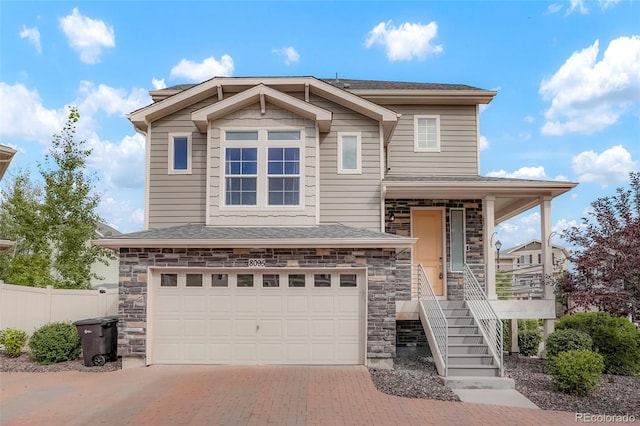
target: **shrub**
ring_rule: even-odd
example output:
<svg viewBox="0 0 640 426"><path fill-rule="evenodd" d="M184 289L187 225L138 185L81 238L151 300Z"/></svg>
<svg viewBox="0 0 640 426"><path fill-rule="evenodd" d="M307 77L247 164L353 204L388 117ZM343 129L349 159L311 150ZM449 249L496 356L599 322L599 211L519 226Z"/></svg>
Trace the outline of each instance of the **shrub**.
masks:
<svg viewBox="0 0 640 426"><path fill-rule="evenodd" d="M593 336L593 343L598 352L604 356L605 370L607 373L620 375L631 375L640 374L640 332L630 322L623 318L612 318L611 322L597 328Z"/></svg>
<svg viewBox="0 0 640 426"><path fill-rule="evenodd" d="M555 329L559 330L566 329L570 329L579 330L593 337L594 332L598 326L606 324L612 318L609 313L603 312L580 312L563 316L555 322Z"/></svg>
<svg viewBox="0 0 640 426"><path fill-rule="evenodd" d="M550 360L549 365L549 372L553 379L554 385L560 390L567 393L574 393L580 395L585 395L598 388L604 367L603 355L587 350L570 350L559 354Z"/></svg>
<svg viewBox="0 0 640 426"><path fill-rule="evenodd" d="M518 331L528 331L532 330L535 331L539 331L540 325L539 321L536 319L518 319Z"/></svg>
<svg viewBox="0 0 640 426"><path fill-rule="evenodd" d="M519 349L521 354L525 356L533 356L538 354L539 345L542 340L542 336L539 330L524 330L518 332L518 343Z"/></svg>
<svg viewBox="0 0 640 426"><path fill-rule="evenodd" d="M593 346L593 340L589 335L579 330L571 329L559 329L547 336L546 346L547 354L550 359L561 353L571 350L592 350Z"/></svg>
<svg viewBox="0 0 640 426"><path fill-rule="evenodd" d="M21 355L22 349L27 341L28 337L27 333L21 330L15 329L9 329L0 331L0 344L3 345L8 356L13 357L17 357Z"/></svg>
<svg viewBox="0 0 640 426"><path fill-rule="evenodd" d="M76 327L69 323L63 323L59 322L45 325L34 332L29 342L29 347L34 360L41 364L48 364L77 359L81 350L80 339L77 332Z"/></svg>

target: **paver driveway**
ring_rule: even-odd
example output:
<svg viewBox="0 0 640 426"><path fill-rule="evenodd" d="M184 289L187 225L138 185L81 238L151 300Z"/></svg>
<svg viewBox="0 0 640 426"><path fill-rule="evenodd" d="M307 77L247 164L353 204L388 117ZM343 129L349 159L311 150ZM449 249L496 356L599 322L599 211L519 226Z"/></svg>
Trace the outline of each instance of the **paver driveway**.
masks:
<svg viewBox="0 0 640 426"><path fill-rule="evenodd" d="M61 372L57 373L1 373L1 425L233 425L533 425L550 425L575 424L573 414L568 413L474 404L402 398L386 395L376 390L365 367L203 366L154 366L106 373Z"/></svg>

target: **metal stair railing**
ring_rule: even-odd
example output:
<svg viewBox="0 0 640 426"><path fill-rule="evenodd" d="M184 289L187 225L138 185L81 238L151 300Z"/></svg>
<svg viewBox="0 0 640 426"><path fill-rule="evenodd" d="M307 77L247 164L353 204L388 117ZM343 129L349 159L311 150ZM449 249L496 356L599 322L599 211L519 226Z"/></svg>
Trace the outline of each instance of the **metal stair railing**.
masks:
<svg viewBox="0 0 640 426"><path fill-rule="evenodd" d="M439 374L445 377L448 375L448 325L447 320L433 290L426 274L421 264L416 265L417 271L419 302L426 317L427 321L426 326L430 328L431 334L435 342L442 366Z"/></svg>
<svg viewBox="0 0 640 426"><path fill-rule="evenodd" d="M465 263L464 272L464 299L473 316L486 340L490 350L499 366L500 377L504 376L503 347L503 333L502 322L494 311L489 302L484 291L469 266Z"/></svg>

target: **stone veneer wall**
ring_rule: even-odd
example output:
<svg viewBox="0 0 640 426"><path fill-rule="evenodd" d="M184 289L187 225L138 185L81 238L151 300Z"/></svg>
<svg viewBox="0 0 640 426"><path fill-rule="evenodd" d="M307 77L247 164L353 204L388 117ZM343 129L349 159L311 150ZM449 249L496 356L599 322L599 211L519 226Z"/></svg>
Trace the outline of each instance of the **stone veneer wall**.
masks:
<svg viewBox="0 0 640 426"><path fill-rule="evenodd" d="M445 243L446 247L447 270L446 274L447 282L447 299L452 300L459 300L463 298L463 274L449 271L450 257L450 209L465 208L465 219L466 243L469 249L466 253L466 261L468 265L484 264L484 256L482 200L435 200L413 199L386 199L385 204L387 214L393 210L395 217L395 222L386 221L385 232L402 236L411 236L411 207L445 207L446 233ZM399 285L406 280L410 280L410 270L407 266L411 264L411 251L409 250L398 255L397 264ZM472 268L480 284L484 285L484 272L476 271L476 268ZM396 298L399 300L406 300L403 295Z"/></svg>
<svg viewBox="0 0 640 426"><path fill-rule="evenodd" d="M367 267L368 290L367 295L367 351L366 356L370 363L392 367L392 359L396 353L396 330L395 326L396 308L396 269L395 250L391 249L260 249L154 248L121 248L119 254L120 260L118 354L124 357L139 357L143 359L146 355L146 336L148 267L212 267L247 268L249 259L265 259L267 268L281 267L320 268L350 267Z"/></svg>

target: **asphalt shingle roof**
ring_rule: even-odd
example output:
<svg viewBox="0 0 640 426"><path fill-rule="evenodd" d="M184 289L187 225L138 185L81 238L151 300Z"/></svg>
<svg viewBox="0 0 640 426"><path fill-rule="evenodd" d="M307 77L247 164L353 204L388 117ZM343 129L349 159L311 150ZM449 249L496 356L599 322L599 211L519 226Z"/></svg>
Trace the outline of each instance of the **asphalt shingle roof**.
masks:
<svg viewBox="0 0 640 426"><path fill-rule="evenodd" d="M560 181L539 180L529 179L522 179L498 177L476 176L388 176L384 178L383 182L482 182L501 182L505 183L510 182L538 182L542 183L555 182L562 182Z"/></svg>
<svg viewBox="0 0 640 426"><path fill-rule="evenodd" d="M200 224L188 224L174 227L154 229L115 236L109 239L116 240L145 239L152 240L220 240L267 240L340 239L364 240L371 239L387 239L391 241L395 239L404 239L404 237L389 234L351 227L339 224L331 224L315 226L281 227L229 227L207 226Z"/></svg>

